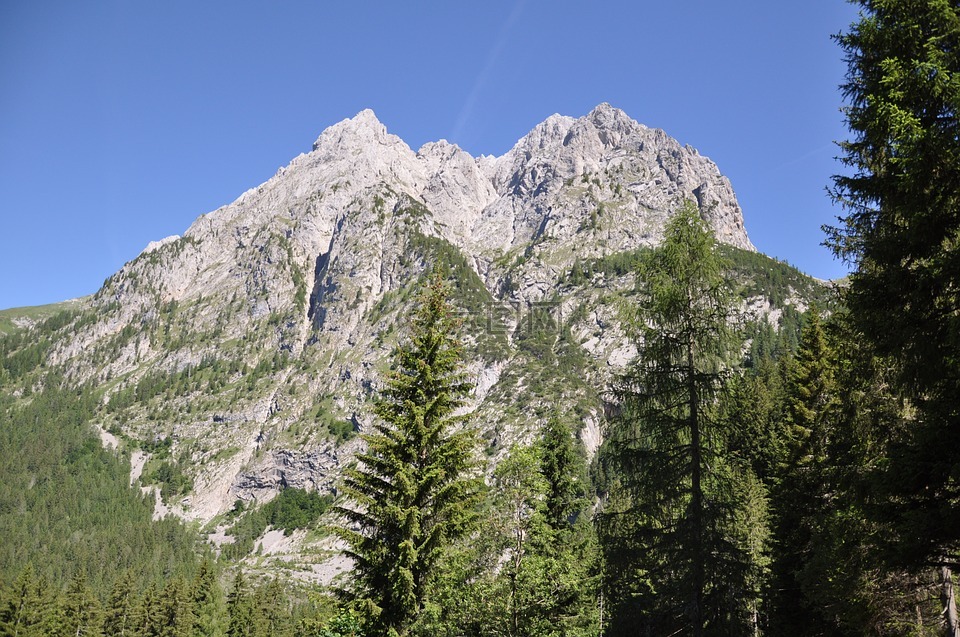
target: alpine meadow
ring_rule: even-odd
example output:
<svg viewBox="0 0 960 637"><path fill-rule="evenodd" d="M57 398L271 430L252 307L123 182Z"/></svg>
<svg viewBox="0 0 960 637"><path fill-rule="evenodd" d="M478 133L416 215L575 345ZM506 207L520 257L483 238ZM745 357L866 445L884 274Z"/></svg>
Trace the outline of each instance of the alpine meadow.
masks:
<svg viewBox="0 0 960 637"><path fill-rule="evenodd" d="M848 128L828 193L839 215L822 240L851 270L843 280L822 281L755 249L730 179L695 149L603 102L580 118L552 114L501 156L473 155L442 139L413 150L368 110L325 128L309 150L227 205L198 217L182 234L155 241L106 280L95 294L61 304L0 310L0 635L12 637L321 637L960 636L956 596L960 551L960 6L958 0L855 0L858 19L833 39L848 72L836 96Z"/></svg>

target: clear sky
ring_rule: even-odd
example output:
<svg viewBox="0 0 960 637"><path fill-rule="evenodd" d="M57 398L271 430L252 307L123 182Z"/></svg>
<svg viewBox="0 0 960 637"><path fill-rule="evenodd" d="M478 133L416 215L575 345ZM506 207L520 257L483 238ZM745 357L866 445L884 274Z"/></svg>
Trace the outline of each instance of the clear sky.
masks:
<svg viewBox="0 0 960 637"><path fill-rule="evenodd" d="M645 125L657 127L715 161L732 184L744 211L747 232L760 250L825 279L844 275L846 269L823 248L821 226L839 215L824 191L839 168L834 141L846 138L838 86L846 72L841 52L830 38L856 18L855 9L842 0L813 0L803 3L762 0L593 1L539 0L323 2L319 0L251 1L6 1L0 8L0 308L48 303L95 292L104 280L153 240L183 232L196 217L227 203L267 179L310 145L324 128L367 108L413 148L444 137L474 155L503 153L540 121L554 113L579 117L606 101Z"/></svg>

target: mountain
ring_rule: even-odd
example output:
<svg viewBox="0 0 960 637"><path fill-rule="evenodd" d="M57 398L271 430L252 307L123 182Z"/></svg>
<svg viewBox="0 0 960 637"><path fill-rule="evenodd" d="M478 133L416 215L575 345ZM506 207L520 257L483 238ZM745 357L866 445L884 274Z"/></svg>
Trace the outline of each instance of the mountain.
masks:
<svg viewBox="0 0 960 637"><path fill-rule="evenodd" d="M383 377L391 349L402 334L424 270L437 261L449 265L457 306L463 313L470 372L476 383L474 406L491 464L515 441L531 439L545 420L557 414L574 422L588 455L600 445L604 379L634 355L618 325L618 302L634 293L632 261L640 250L660 242L665 221L684 198L694 201L736 263L745 314L775 324L824 291L815 282L785 265L754 253L730 182L711 161L659 130L646 127L605 103L578 120L553 114L500 157L475 157L442 140L413 151L366 110L326 129L307 152L229 205L199 217L183 234L152 243L80 306L4 342L0 382L18 398L30 393L49 369L61 370L68 382L94 388L102 402L96 425L131 455L135 480L163 495L157 509L205 524L218 539L237 509L265 502L288 486L333 494L339 470L361 444L355 435L370 423L369 398ZM329 577L321 548L306 563L306 576Z"/></svg>

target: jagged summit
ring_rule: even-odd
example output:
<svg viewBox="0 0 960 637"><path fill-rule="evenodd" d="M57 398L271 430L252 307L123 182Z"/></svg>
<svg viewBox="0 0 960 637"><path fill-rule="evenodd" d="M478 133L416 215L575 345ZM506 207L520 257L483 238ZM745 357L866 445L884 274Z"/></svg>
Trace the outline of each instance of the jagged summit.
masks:
<svg viewBox="0 0 960 637"><path fill-rule="evenodd" d="M665 221L685 198L695 201L721 241L752 251L732 187L714 163L657 129L647 128L606 103L579 118L551 114L499 157L476 157L444 140L424 144L415 152L367 109L322 131L312 148L234 201L197 219L181 236L157 241L108 280L92 301L92 318L58 341L51 351L51 364L63 364L71 378L107 386L108 400L161 376L188 373L180 388L194 388L194 378L213 379L206 385L139 411L132 409L114 424L132 439L153 440L169 436L195 479L191 495L166 503L183 516L206 521L230 508L236 500L269 497L282 484L330 490L342 463L351 457L357 443L342 444L328 435L348 422L360 430L369 425L368 396L381 379L381 368L411 308L416 281L427 264L441 259L454 267L461 307L476 321L467 341L477 354L471 372L477 384L477 420L493 440L510 441L528 435L537 418L503 421L504 408L529 395L549 370L530 351L550 352L521 344L522 309L544 304L561 308L567 350L578 357L577 377L605 374L630 358L608 292L630 281L570 281L579 264L596 263L661 241ZM600 407L578 393L576 381L547 403L564 411L578 407L588 450L597 446ZM172 410L176 413L162 420L151 416Z"/></svg>
<svg viewBox="0 0 960 637"><path fill-rule="evenodd" d="M388 134L386 127L376 116L372 109L364 109L352 118L345 119L325 129L313 144L313 152L324 150L332 151L351 144L360 145L367 143L384 144L404 143L398 137Z"/></svg>

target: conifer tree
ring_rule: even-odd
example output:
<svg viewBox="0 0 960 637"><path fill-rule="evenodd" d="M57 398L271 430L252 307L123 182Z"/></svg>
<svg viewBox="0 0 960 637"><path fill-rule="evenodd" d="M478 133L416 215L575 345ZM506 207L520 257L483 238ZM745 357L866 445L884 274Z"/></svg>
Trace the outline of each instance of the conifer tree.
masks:
<svg viewBox="0 0 960 637"><path fill-rule="evenodd" d="M50 584L46 577L41 575L37 581L36 593L35 597L40 606L36 614L35 632L28 633L29 637L37 636L48 637L66 637L66 630L64 622L64 605L60 602L61 590Z"/></svg>
<svg viewBox="0 0 960 637"><path fill-rule="evenodd" d="M343 491L352 503L338 510L355 529L346 526L338 531L349 547L345 553L354 560L355 596L367 603L369 629L372 635L408 636L426 604L429 585L449 544L466 533L474 521L481 483L471 472L475 447L475 436L466 426L466 416L460 414L471 388L463 373L461 347L454 333L457 326L447 299L447 287L435 269L413 320L411 336L394 351L393 370L373 409L377 417L372 433L362 436L368 448L358 455L359 465L346 472Z"/></svg>
<svg viewBox="0 0 960 637"><path fill-rule="evenodd" d="M936 564L941 570L943 606L950 637L960 636L952 573L960 559L960 415L960 242L960 5L946 0L860 0L861 19L837 39L846 54L848 73L844 88L847 121L852 138L840 144L848 174L834 177L834 196L846 209L841 228L828 229L835 252L856 266L845 299L857 329L879 354L897 361L897 387L917 408L914 421L901 437L890 441L882 471L877 472L876 481L887 491L873 515L885 524L888 547L884 561L890 566L922 570Z"/></svg>
<svg viewBox="0 0 960 637"><path fill-rule="evenodd" d="M104 637L129 637L134 635L136 596L133 573L126 570L116 581L113 586L104 612Z"/></svg>
<svg viewBox="0 0 960 637"><path fill-rule="evenodd" d="M40 604L37 594L37 580L32 564L28 564L14 582L10 591L3 590L2 607L0 607L0 635L7 637L23 637L39 623L37 616Z"/></svg>
<svg viewBox="0 0 960 637"><path fill-rule="evenodd" d="M213 637L220 634L222 618L221 617L222 592L217 580L213 564L209 558L205 557L201 563L192 585L192 601L194 609L194 633L199 637Z"/></svg>
<svg viewBox="0 0 960 637"><path fill-rule="evenodd" d="M503 633L510 637L532 634L542 634L545 630L542 603L550 596L543 593L549 589L544 568L545 512L544 501L547 485L540 471L540 462L535 448L517 446L497 465L493 479L493 495L496 514L494 526L501 539L500 559L503 563L493 592L495 611L488 619Z"/></svg>
<svg viewBox="0 0 960 637"><path fill-rule="evenodd" d="M595 635L599 619L597 615L599 554L595 528L589 513L588 496L591 490L585 460L576 447L574 436L569 426L558 418L551 418L546 424L540 444L540 470L546 489L544 500L545 529L547 537L541 550L545 553L546 563L545 574L551 585L544 613L556 635Z"/></svg>
<svg viewBox="0 0 960 637"><path fill-rule="evenodd" d="M155 582L151 582L144 591L140 598L135 611L135 624L137 637L159 637L162 630L160 600L160 592Z"/></svg>
<svg viewBox="0 0 960 637"><path fill-rule="evenodd" d="M605 456L617 468L600 523L606 561L605 585L612 610L609 634L635 634L639 627L651 634L744 633L755 621L765 523L764 492L747 467L739 466L724 456L724 434L716 419L717 399L725 379L724 365L730 343L730 296L713 236L693 204L687 202L668 223L663 244L650 253L637 274L645 297L626 317L639 353L636 360L618 380L614 392L620 403L621 415L611 423Z"/></svg>
<svg viewBox="0 0 960 637"><path fill-rule="evenodd" d="M292 628L286 598L282 585L278 579L274 578L265 585L260 587L255 596L258 634L267 637L288 637Z"/></svg>
<svg viewBox="0 0 960 637"><path fill-rule="evenodd" d="M823 624L823 616L808 604L800 584L813 549L814 531L827 506L829 438L836 418L837 390L834 380L831 354L818 311L813 308L801 333L799 350L789 365L786 389L786 440L785 461L775 488L776 516L775 533L778 549L774 564L773 597L772 602L778 630L798 634L817 634L827 629Z"/></svg>
<svg viewBox="0 0 960 637"><path fill-rule="evenodd" d="M102 633L102 617L99 603L90 590L84 572L80 571L73 578L65 593L62 606L63 610L62 624L64 633L72 637L99 637Z"/></svg>
<svg viewBox="0 0 960 637"><path fill-rule="evenodd" d="M190 588L182 578L178 577L169 580L163 588L160 599L161 637L191 637L195 618Z"/></svg>
<svg viewBox="0 0 960 637"><path fill-rule="evenodd" d="M242 572L238 570L227 600L227 608L229 620L227 632L227 637L252 637L256 636L255 627L255 615L252 597Z"/></svg>
<svg viewBox="0 0 960 637"><path fill-rule="evenodd" d="M585 506L586 488L586 473L584 469L584 461L578 456L569 427L558 418L551 418L545 427L541 444L540 470L546 482L547 488L545 505L547 522L551 528L558 530L569 528Z"/></svg>

